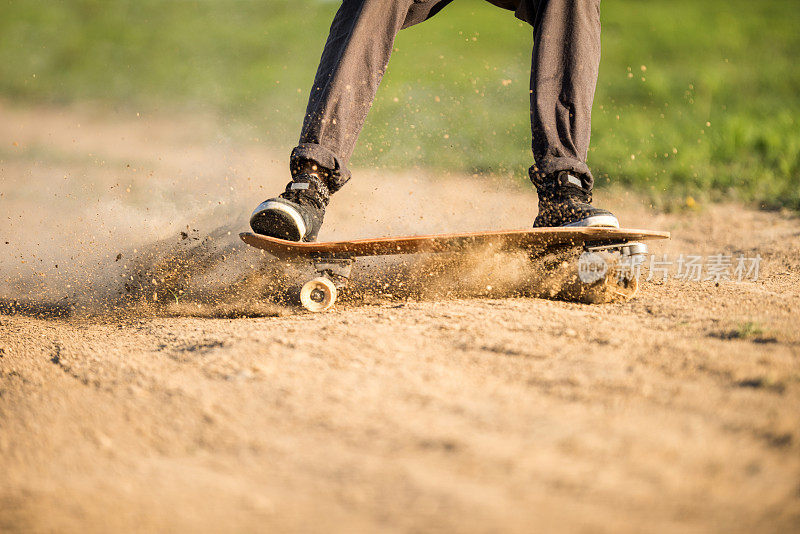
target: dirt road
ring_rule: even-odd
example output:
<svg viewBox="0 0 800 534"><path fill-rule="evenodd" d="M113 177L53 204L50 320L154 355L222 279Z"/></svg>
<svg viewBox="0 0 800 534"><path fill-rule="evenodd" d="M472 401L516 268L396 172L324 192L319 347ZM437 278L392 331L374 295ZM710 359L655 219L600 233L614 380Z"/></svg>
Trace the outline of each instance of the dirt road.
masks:
<svg viewBox="0 0 800 534"><path fill-rule="evenodd" d="M787 214L760 212L734 205L708 206L673 214L653 213L637 198L615 190L599 196L628 226L670 230L673 240L650 246L657 258L674 262L665 282L644 272L640 294L632 301L593 305L529 297L516 258L467 259L455 273L366 263L351 296L326 315L309 314L271 298L286 282L269 259L235 240L250 208L284 184L284 159L240 132L228 140L211 121L98 114L79 109L19 109L0 104L0 248L0 511L0 531L394 531L787 532L800 530L800 220ZM526 226L536 213L533 191L509 180L363 170L334 200L321 238ZM679 280L677 259L700 255L706 268L715 254L732 255L731 280ZM759 273L733 277L737 257L757 258Z"/></svg>

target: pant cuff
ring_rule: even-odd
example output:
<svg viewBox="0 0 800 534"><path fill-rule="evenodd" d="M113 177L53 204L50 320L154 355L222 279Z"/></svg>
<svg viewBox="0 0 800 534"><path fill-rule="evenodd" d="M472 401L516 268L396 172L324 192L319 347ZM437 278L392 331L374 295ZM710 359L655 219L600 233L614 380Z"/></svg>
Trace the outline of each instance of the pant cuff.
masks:
<svg viewBox="0 0 800 534"><path fill-rule="evenodd" d="M562 171L566 171L579 176L583 183L584 188L591 192L594 182L594 178L587 164L577 159L565 157L552 157L538 162L528 170L532 180L534 175L538 175L542 178L555 174Z"/></svg>
<svg viewBox="0 0 800 534"><path fill-rule="evenodd" d="M328 188L330 193L334 193L340 189L351 177L351 173L333 152L319 144L313 143L302 143L293 149L290 158L290 168L292 162L299 160L309 160L314 162L320 167L328 171Z"/></svg>

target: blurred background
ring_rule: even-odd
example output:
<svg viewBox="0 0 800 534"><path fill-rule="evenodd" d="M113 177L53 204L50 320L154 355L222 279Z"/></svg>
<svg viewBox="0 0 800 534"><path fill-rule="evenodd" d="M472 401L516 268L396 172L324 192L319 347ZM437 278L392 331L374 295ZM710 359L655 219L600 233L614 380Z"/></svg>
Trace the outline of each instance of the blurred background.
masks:
<svg viewBox="0 0 800 534"><path fill-rule="evenodd" d="M614 183L645 195L657 209L691 208L706 201L735 199L762 207L800 209L800 72L796 56L800 47L800 4L795 0L676 0L669 2L624 0L602 2L603 56L593 119L593 144L589 158L601 188ZM202 1L4 0L0 6L0 99L6 108L42 105L80 106L100 112L119 109L156 116L216 116L222 135L257 141L277 153L287 153L296 142L309 89L337 2L313 0L206 0ZM522 181L531 162L528 114L528 82L532 30L508 12L478 0L456 0L430 21L400 33L389 69L354 155L353 167L404 169L421 167L452 172L489 173ZM5 142L0 147L0 160L38 157L34 150L20 151Z"/></svg>

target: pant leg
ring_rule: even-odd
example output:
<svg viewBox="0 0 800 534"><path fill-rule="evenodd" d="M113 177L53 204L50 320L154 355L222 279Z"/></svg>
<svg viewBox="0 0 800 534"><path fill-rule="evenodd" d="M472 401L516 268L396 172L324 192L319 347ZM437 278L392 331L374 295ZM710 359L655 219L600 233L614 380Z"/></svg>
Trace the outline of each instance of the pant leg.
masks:
<svg viewBox="0 0 800 534"><path fill-rule="evenodd" d="M584 186L591 190L594 180L586 163L591 131L591 113L600 62L600 35L599 0L540 0L534 3L534 39L531 75L531 118L533 139L532 146L536 165L531 169L531 173L551 174L558 171L571 171L583 177Z"/></svg>
<svg viewBox="0 0 800 534"><path fill-rule="evenodd" d="M298 147L292 151L292 161L311 160L331 171L331 193L337 190L349 179L350 174L346 167L389 60L396 35L401 29L423 21L432 16L452 0L344 0L333 21L311 91Z"/></svg>

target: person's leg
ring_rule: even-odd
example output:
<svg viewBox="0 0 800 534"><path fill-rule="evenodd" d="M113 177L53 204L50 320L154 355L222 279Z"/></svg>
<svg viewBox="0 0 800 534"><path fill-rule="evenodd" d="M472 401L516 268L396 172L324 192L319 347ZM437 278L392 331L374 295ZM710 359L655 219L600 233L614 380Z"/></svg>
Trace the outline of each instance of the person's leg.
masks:
<svg viewBox="0 0 800 534"><path fill-rule="evenodd" d="M586 162L591 130L591 114L600 60L600 35L599 0L538 0L533 7L534 40L531 73L531 106L532 146L535 164L530 170L530 176L537 188L540 198L540 213L535 222L536 226L589 225L618 226L616 218L608 212L590 205L594 179Z"/></svg>
<svg viewBox="0 0 800 534"><path fill-rule="evenodd" d="M496 6L514 11L517 17L533 26L533 48L530 85L532 147L536 164L531 170L546 174L567 171L583 176L590 189L593 183L593 177L586 163L591 125L591 113L600 59L600 35L599 0L487 0Z"/></svg>
<svg viewBox="0 0 800 534"><path fill-rule="evenodd" d="M292 157L310 156L327 168L336 170L340 180L350 178L346 167L389 60L396 35L399 30L426 20L451 1L432 0L417 2L410 0L345 0L334 18L311 91L298 146Z"/></svg>
<svg viewBox="0 0 800 534"><path fill-rule="evenodd" d="M330 194L339 190L350 177L347 165L389 60L396 34L401 30L430 18L452 0L344 0L333 21L311 91L298 146L293 149L290 159L290 168L293 179L282 198L271 199L258 206L251 217L251 225L256 232L299 240L315 240Z"/></svg>
<svg viewBox="0 0 800 534"><path fill-rule="evenodd" d="M585 176L589 186L594 182L586 162L591 128L591 113L598 73L601 52L600 37L599 0L540 0L534 24L534 40L531 73L531 116L534 158L539 171L548 174L558 171L570 171Z"/></svg>

